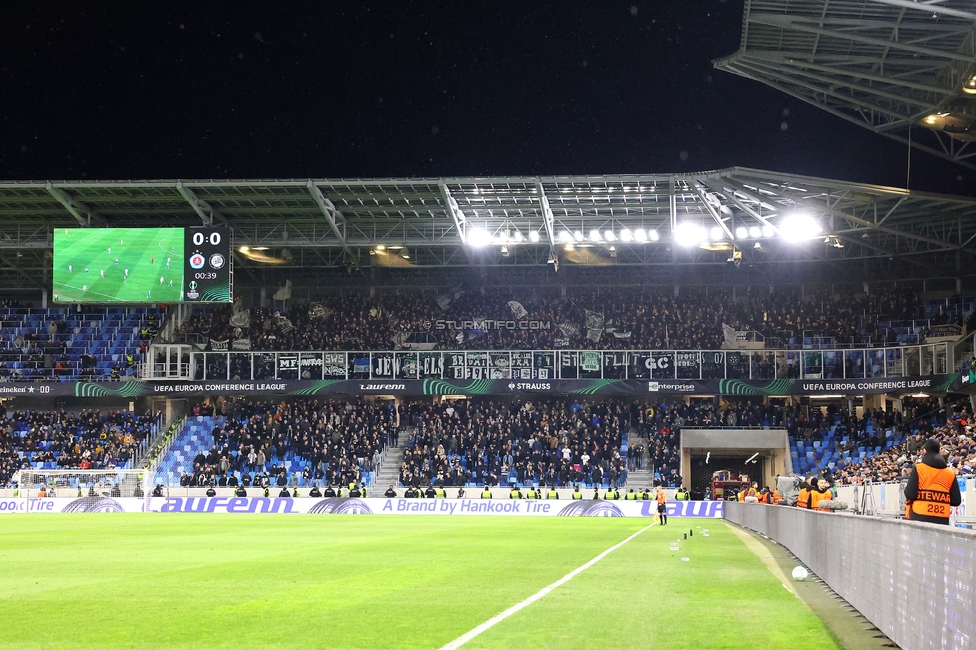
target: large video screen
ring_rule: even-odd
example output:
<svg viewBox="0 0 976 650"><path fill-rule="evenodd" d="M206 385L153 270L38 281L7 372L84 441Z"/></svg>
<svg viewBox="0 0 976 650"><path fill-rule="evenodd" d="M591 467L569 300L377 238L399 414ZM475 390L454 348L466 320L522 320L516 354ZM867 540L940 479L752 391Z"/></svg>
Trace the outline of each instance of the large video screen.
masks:
<svg viewBox="0 0 976 650"><path fill-rule="evenodd" d="M230 285L230 241L226 229L202 228L106 228L98 229L78 228L54 230L54 245L53 300L58 303L129 303L228 302L232 299Z"/></svg>

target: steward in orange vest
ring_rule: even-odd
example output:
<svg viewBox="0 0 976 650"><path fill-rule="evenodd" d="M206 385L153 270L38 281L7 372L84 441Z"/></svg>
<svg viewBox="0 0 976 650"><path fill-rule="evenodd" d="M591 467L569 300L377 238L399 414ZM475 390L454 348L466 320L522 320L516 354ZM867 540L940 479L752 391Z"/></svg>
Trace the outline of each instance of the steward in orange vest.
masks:
<svg viewBox="0 0 976 650"><path fill-rule="evenodd" d="M931 439L925 442L923 448L925 452L920 463L913 468L904 492L906 499L906 516L909 520L941 524L949 524L950 508L961 505L961 495L954 470L949 469L943 457L939 454L940 448L938 441Z"/></svg>
<svg viewBox="0 0 976 650"><path fill-rule="evenodd" d="M809 492L809 508L820 510L819 502L833 500L833 493L830 486L830 483L827 479L821 478L817 482L817 486L812 488Z"/></svg>
<svg viewBox="0 0 976 650"><path fill-rule="evenodd" d="M656 497L658 514L661 525L667 525L666 496L664 488L659 486Z"/></svg>
<svg viewBox="0 0 976 650"><path fill-rule="evenodd" d="M809 499L809 493L815 482L815 478L811 477L809 480L805 480L800 484L800 488L796 506L802 508L810 508Z"/></svg>
<svg viewBox="0 0 976 650"><path fill-rule="evenodd" d="M758 492L756 488L758 484L754 482L752 485L744 489L739 495L739 500L744 502L746 497L758 497Z"/></svg>

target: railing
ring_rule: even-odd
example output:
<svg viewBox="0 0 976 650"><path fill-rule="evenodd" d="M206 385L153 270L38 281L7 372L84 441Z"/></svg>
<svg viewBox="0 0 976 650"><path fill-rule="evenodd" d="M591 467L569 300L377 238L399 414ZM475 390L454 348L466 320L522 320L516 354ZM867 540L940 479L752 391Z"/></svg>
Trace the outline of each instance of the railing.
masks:
<svg viewBox="0 0 976 650"><path fill-rule="evenodd" d="M137 452L130 461L132 468L137 468L142 465L163 436L165 435L164 418L160 412L155 418L154 429L151 436L142 440L139 448Z"/></svg>
<svg viewBox="0 0 976 650"><path fill-rule="evenodd" d="M728 379L759 380L788 379L852 379L908 377L946 374L955 370L954 348L944 343L882 348L813 350L648 350L636 351L534 350L319 352L288 351L272 352L225 351L215 352L192 352L188 346L152 346L149 357L155 360L145 378L162 379L247 381L252 380L346 380L499 379L534 380L563 379L666 379L689 380Z"/></svg>
<svg viewBox="0 0 976 650"><path fill-rule="evenodd" d="M173 444L183 430L189 417L185 415L180 421L173 423L169 426L163 439L153 450L149 455L149 460L145 463L147 475L154 477L158 470L160 463L167 455Z"/></svg>

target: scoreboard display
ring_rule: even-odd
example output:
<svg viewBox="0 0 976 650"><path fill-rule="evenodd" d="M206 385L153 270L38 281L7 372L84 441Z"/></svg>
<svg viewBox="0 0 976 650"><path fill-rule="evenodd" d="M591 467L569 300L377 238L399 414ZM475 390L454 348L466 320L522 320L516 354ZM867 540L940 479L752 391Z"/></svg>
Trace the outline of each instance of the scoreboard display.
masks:
<svg viewBox="0 0 976 650"><path fill-rule="evenodd" d="M181 302L228 302L232 301L231 280L230 234L227 228L76 228L54 230L53 281L53 298L55 303L140 303Z"/></svg>
<svg viewBox="0 0 976 650"><path fill-rule="evenodd" d="M185 257L183 302L228 302L232 301L230 279L230 237L227 229L207 228L191 228L185 230L184 245Z"/></svg>

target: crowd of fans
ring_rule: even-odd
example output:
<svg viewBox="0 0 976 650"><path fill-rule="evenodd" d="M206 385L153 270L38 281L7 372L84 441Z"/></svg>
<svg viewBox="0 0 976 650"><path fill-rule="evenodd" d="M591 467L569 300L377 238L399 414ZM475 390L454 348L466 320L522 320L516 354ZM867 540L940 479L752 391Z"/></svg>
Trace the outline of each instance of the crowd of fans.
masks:
<svg viewBox="0 0 976 650"><path fill-rule="evenodd" d="M194 415L220 415L209 451L199 454L180 482L188 486L294 486L298 484L341 485L363 482L364 473L376 470L388 445L396 445L402 428L411 427L398 477L403 486L523 485L562 486L598 484L623 487L631 471L647 468L657 473L655 484L675 487L681 484L679 448L682 427L784 427L796 441L826 439L830 427L840 450L892 446L852 464L837 463L829 478L839 484L905 479L928 438L939 439L948 464L962 474L972 474L976 466L973 413L962 403L940 408L935 399L904 398L905 413L866 409L859 418L834 404L819 408L786 406L745 399L692 399L690 405L682 401L585 401L554 397L522 402L495 398L400 404L399 411L391 404L311 400L278 402L239 398L222 402L216 411L207 402L194 406ZM0 404L0 486L13 483L17 471L25 468L98 469L122 468L151 436L159 415L136 416L126 411L19 411L8 415ZM623 432L632 431L627 448L622 451Z"/></svg>
<svg viewBox="0 0 976 650"><path fill-rule="evenodd" d="M487 399L430 404L412 404L406 410L415 431L407 440L399 477L401 485L461 486L470 484L499 485L511 484L559 486L608 483L615 487L626 482L627 458L621 456L622 431L630 419L626 405L612 402L584 403L574 400L549 398L525 403Z"/></svg>
<svg viewBox="0 0 976 650"><path fill-rule="evenodd" d="M283 402L240 399L229 401L218 407L216 413L224 417L212 431L213 443L208 452L199 454L194 458L192 470L179 479L185 486L298 485L300 474L306 484L314 482L338 485L363 482L363 473L375 470L387 445L397 440L397 413L392 405L370 405L352 402L315 400ZM201 406L200 414L213 414L206 406ZM296 472L294 462L301 462L302 468ZM285 460L294 463L290 472Z"/></svg>
<svg viewBox="0 0 976 650"><path fill-rule="evenodd" d="M845 291L837 293L770 292L768 288L738 291L683 292L676 297L670 289L606 289L563 296L551 290L521 291L509 287L468 291L393 293L352 293L311 303L294 303L285 313L262 308L252 310L248 319L230 321L236 305L196 313L180 328L181 335L198 334L219 341L247 339L252 350L388 350L413 342L429 342L441 349L551 349L558 346L580 349L719 349L724 339L723 324L741 331L757 331L780 347L800 347L804 337L829 338L836 347L876 346L895 342L894 328L879 328L876 323L925 318L922 297L908 290L878 290L868 294ZM544 329L498 329L478 326L486 321L541 321ZM915 329L914 336L925 335L921 329Z"/></svg>
<svg viewBox="0 0 976 650"><path fill-rule="evenodd" d="M83 410L77 413L64 411L17 411L10 414L0 404L0 486L12 483L20 469L37 469L53 463L48 469L76 470L121 468L138 453L140 447L150 439L159 419L159 414L135 415L127 411Z"/></svg>
<svg viewBox="0 0 976 650"><path fill-rule="evenodd" d="M907 479L922 453L924 441L931 438L940 441L942 454L948 465L961 475L972 475L976 469L976 435L973 431L973 416L968 406L956 405L939 410L930 416L917 419L912 425L914 433L909 432L901 442L862 461L840 468L833 473L833 479L840 484L861 483L866 480L877 481L898 481Z"/></svg>

